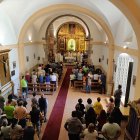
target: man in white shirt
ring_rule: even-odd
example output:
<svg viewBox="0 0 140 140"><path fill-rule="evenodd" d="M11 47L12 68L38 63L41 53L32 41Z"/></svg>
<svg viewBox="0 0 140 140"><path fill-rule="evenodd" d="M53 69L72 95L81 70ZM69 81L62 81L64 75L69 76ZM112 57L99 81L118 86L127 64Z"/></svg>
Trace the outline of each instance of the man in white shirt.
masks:
<svg viewBox="0 0 140 140"><path fill-rule="evenodd" d="M51 84L54 84L54 91L56 91L56 86L57 76L53 73L52 72L50 76L51 80Z"/></svg>
<svg viewBox="0 0 140 140"><path fill-rule="evenodd" d="M102 128L102 133L105 138L105 140L118 140L118 139L121 134L121 130L120 126L116 123L114 123L113 118L114 117L109 117L108 121L110 122L105 123Z"/></svg>

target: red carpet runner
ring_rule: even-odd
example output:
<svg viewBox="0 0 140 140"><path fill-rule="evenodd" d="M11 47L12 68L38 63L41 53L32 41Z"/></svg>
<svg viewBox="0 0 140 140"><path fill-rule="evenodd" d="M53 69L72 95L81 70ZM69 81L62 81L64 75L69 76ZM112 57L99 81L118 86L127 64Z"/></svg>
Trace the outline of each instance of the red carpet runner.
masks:
<svg viewBox="0 0 140 140"><path fill-rule="evenodd" d="M65 75L64 79L62 83L62 85L59 92L55 103L51 114L46 127L44 133L42 140L58 140L61 124L64 110L67 94L68 93L69 83L70 80L69 77L71 73L71 69L67 69L67 71Z"/></svg>

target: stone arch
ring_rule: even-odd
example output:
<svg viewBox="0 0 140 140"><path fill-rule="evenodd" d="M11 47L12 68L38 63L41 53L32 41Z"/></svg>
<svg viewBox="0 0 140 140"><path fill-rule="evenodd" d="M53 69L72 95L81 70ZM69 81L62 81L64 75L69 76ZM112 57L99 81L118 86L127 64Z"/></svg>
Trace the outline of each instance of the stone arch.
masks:
<svg viewBox="0 0 140 140"><path fill-rule="evenodd" d="M65 14L67 15L61 15L53 19L49 24L47 28L45 36L46 36L50 25L56 20L62 17L64 17L69 16L74 17L82 21L84 25L85 25L87 29L89 34L88 37L89 39L90 37L90 30L88 26L85 21L77 16L69 14ZM82 26L81 24L77 22L79 24Z"/></svg>
<svg viewBox="0 0 140 140"><path fill-rule="evenodd" d="M85 8L78 6L70 4L55 4L57 5L49 6L38 11L31 16L26 22L23 26L19 35L18 44L19 50L19 54L20 70L22 72L24 72L24 65L25 67L24 60L24 52L23 54L24 50L23 48L24 46L24 37L28 28L33 21L34 21L42 15L47 14L53 12L57 10L59 11L61 10L65 10L65 9L68 10L68 9L74 11L82 13L89 16L90 17L100 24L100 25L103 29L107 35L109 42L109 47L111 50L110 54L114 54L114 41L113 36L108 26L104 21L103 19L102 19L97 15L91 11ZM112 63L111 60L112 62L113 55L111 55L110 60L109 62ZM109 71L108 73L113 73ZM66 9L66 7L70 7L68 8Z"/></svg>

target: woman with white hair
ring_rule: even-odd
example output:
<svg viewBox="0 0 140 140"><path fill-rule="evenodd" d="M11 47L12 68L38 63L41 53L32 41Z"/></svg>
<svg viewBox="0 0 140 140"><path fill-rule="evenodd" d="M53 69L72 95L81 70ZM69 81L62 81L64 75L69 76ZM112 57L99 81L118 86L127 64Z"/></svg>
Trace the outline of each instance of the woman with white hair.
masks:
<svg viewBox="0 0 140 140"><path fill-rule="evenodd" d="M87 126L89 127L85 129L81 135L82 138L83 136L84 140L96 140L98 136L98 134L96 130L95 131L95 127L93 123L91 123Z"/></svg>

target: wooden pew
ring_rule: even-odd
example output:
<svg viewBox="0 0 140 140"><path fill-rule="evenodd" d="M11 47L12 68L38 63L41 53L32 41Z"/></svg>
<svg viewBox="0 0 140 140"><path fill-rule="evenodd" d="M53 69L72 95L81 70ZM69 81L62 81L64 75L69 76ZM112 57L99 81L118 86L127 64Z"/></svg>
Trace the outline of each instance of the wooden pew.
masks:
<svg viewBox="0 0 140 140"><path fill-rule="evenodd" d="M75 82L74 80L74 86L75 88L79 87L83 87L83 81L81 80L78 81L77 79Z"/></svg>
<svg viewBox="0 0 140 140"><path fill-rule="evenodd" d="M47 91L47 89L50 91L54 92L55 90L55 85L53 84L48 84L42 83L44 84L36 83L38 84L28 83L28 90L36 91L34 90L36 90L40 92L43 91Z"/></svg>
<svg viewBox="0 0 140 140"><path fill-rule="evenodd" d="M101 86L99 82L92 82L91 85L92 90L94 90L95 92L95 90L99 92L101 91ZM74 86L75 88L80 87L84 88L83 87L83 83L84 84L82 80L78 80L80 81L77 80L75 81L74 82Z"/></svg>

